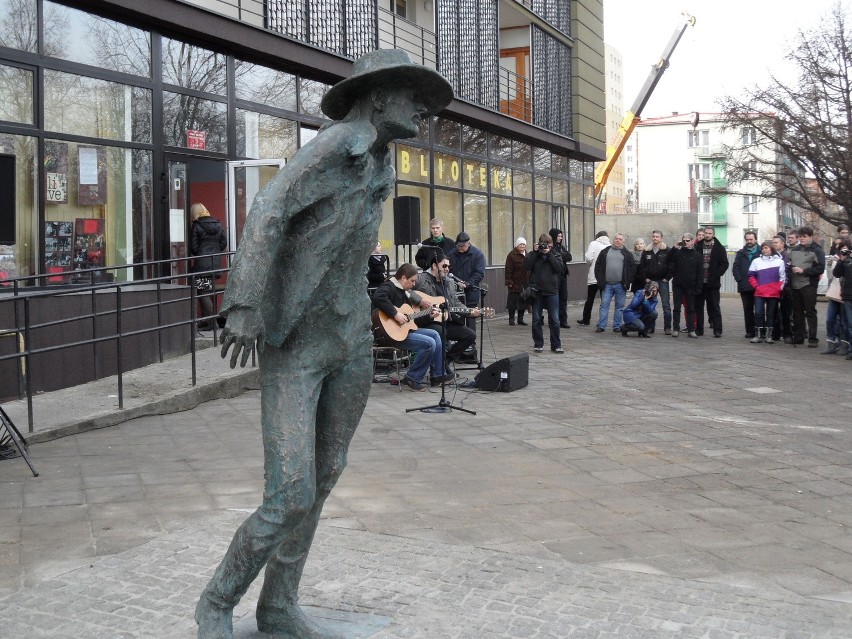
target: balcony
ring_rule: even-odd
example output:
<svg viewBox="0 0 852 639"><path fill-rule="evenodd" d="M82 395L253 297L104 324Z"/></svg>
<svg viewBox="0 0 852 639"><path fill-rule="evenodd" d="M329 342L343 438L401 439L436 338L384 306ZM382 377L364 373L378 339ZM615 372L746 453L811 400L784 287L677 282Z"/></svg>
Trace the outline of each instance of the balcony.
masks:
<svg viewBox="0 0 852 639"><path fill-rule="evenodd" d="M696 159L721 159L726 157L725 146L720 144L718 145L707 145L695 148L695 155Z"/></svg>
<svg viewBox="0 0 852 639"><path fill-rule="evenodd" d="M401 49L406 51L414 62L437 70L437 41L436 34L383 8L379 8L378 33L378 49Z"/></svg>
<svg viewBox="0 0 852 639"><path fill-rule="evenodd" d="M500 112L506 115L528 122L533 122L532 80L502 67L499 70Z"/></svg>

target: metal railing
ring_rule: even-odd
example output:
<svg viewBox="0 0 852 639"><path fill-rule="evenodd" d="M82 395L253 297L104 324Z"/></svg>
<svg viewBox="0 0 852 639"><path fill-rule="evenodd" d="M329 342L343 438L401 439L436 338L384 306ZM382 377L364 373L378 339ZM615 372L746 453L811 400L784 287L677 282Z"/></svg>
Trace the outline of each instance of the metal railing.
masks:
<svg viewBox="0 0 852 639"><path fill-rule="evenodd" d="M532 80L507 69L499 68L500 113L528 122L533 122L533 85Z"/></svg>
<svg viewBox="0 0 852 639"><path fill-rule="evenodd" d="M401 49L406 51L410 56L413 62L435 69L437 68L437 39L434 33L411 22L383 8L379 8L378 35L378 49Z"/></svg>
<svg viewBox="0 0 852 639"><path fill-rule="evenodd" d="M33 433L33 395L40 390L33 385L33 359L50 354L57 362L61 353L70 349L91 348L93 380L117 375L118 407L124 409L123 374L139 366L127 366L125 348L128 340L150 335L156 342L156 360L162 363L166 358L163 336L168 331L175 332L182 351L185 346L191 355L191 380L194 387L197 382L196 360L198 328L204 322L212 325L214 347L219 342L218 310L224 290L213 286L210 292L199 292L197 286L203 277L213 282L229 272L233 251L209 256L221 264L223 256L228 266L189 274L190 258L180 258L69 272L75 283L50 285L48 281L56 275L38 275L0 281L0 305L11 305L12 325L0 326L0 337L13 338L16 352L0 355L0 366L12 361L16 370L18 399L27 399L28 432ZM114 372L105 374L98 363L108 354L110 344L114 350ZM86 308L81 312L64 315L57 312L60 298L70 298L69 307ZM203 296L211 296L213 313L209 315L198 315L198 301ZM33 308L50 303L51 310L47 320L33 320ZM73 327L86 326L89 337L72 333ZM34 345L34 336L38 333L42 341L56 341L51 345ZM127 279L128 272L148 274L144 279ZM146 325L130 328L132 318L138 324L142 316ZM114 303L103 296L114 295Z"/></svg>

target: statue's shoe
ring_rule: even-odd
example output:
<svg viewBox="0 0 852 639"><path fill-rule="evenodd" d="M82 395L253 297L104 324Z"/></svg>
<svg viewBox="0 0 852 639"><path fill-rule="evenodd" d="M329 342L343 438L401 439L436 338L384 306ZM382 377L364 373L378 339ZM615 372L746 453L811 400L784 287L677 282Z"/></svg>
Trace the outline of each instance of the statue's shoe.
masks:
<svg viewBox="0 0 852 639"><path fill-rule="evenodd" d="M233 607L224 608L214 603L203 593L195 609L195 619L198 625L197 639L233 639Z"/></svg>
<svg viewBox="0 0 852 639"><path fill-rule="evenodd" d="M273 635L277 639L345 639L343 636L323 628L307 616L298 604L295 603L285 608L258 605L256 612L257 626L259 631Z"/></svg>

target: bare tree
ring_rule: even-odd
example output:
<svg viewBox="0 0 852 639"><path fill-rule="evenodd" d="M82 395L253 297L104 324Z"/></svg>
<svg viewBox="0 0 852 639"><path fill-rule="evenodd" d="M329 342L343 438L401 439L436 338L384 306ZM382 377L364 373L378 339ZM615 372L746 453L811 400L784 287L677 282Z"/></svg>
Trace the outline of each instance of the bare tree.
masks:
<svg viewBox="0 0 852 639"><path fill-rule="evenodd" d="M713 195L737 195L773 198L807 210L834 224L849 223L852 218L852 159L850 152L852 130L852 31L848 23L848 17L838 1L817 29L807 32L800 31L795 47L784 57L798 69L797 81L786 83L773 74L765 88L756 87L746 92L745 98L725 97L719 102L727 119L725 127L740 132L740 143L728 149L726 164L727 185L713 190Z"/></svg>

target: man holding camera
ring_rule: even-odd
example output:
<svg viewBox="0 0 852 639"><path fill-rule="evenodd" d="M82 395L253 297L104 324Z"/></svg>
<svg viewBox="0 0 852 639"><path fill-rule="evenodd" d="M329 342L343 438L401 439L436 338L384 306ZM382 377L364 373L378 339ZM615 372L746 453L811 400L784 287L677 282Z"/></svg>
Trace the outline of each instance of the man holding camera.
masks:
<svg viewBox="0 0 852 639"><path fill-rule="evenodd" d="M565 264L561 258L552 252L553 241L549 234L541 234L538 242L524 260L524 268L530 272L530 287L536 291L533 307L532 335L534 342L534 353L543 353L543 311L547 307L550 335L550 346L552 352L560 354L564 353L561 343L559 316L559 289L561 278L565 268Z"/></svg>

